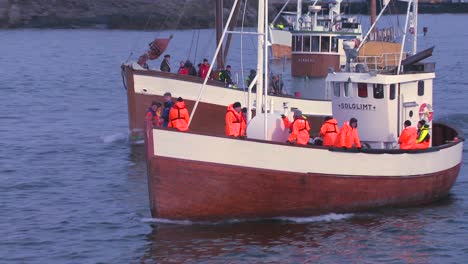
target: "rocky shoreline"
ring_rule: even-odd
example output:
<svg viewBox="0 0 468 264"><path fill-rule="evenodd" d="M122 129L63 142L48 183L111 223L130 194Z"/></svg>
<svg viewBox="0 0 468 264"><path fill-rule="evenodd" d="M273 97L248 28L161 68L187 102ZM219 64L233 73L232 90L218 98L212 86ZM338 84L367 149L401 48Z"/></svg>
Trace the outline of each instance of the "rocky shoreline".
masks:
<svg viewBox="0 0 468 264"><path fill-rule="evenodd" d="M174 0L170 1L140 0L129 1L125 0L0 0L0 28L89 28L122 29L154 30L167 29L209 28L214 26L214 0ZM468 3L456 4L421 5L419 10L423 13L468 13ZM246 16L246 26L254 26L256 22L256 1L249 1ZM349 6L354 13L368 14L366 3L359 3ZM228 15L232 1L225 0L225 14ZM274 5L270 10L273 17L281 5ZM397 4L397 10L404 9L403 4L400 8Z"/></svg>

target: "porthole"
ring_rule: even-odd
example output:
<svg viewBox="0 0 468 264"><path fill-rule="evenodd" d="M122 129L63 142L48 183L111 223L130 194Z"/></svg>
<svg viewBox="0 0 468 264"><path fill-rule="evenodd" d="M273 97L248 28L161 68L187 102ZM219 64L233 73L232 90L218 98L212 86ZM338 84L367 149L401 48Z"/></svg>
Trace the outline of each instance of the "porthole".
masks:
<svg viewBox="0 0 468 264"><path fill-rule="evenodd" d="M410 118L413 117L413 113L414 114L412 110L410 110L409 115Z"/></svg>

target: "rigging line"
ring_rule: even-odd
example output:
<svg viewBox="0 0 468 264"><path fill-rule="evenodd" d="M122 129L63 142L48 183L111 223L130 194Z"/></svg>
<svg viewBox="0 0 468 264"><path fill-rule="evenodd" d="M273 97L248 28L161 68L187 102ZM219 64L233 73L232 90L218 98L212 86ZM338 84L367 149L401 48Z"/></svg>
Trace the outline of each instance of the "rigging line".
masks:
<svg viewBox="0 0 468 264"><path fill-rule="evenodd" d="M240 48L241 52L240 56L241 68L241 74L242 84L244 88L244 92L245 90L245 86L246 82L244 72L243 52L243 34L242 35L241 33L240 40ZM244 31L244 24L245 20L246 8L248 1L249 0L245 0L244 2L244 6L242 19L241 26L241 30L242 34ZM248 97L248 94L246 94L246 97ZM237 85L240 86L240 84ZM248 99L245 100L248 101ZM248 87L247 88L248 90Z"/></svg>
<svg viewBox="0 0 468 264"><path fill-rule="evenodd" d="M193 62L195 63L197 59L197 55L199 42L200 33L200 29L198 29L197 32L198 32L197 37L195 49L195 52Z"/></svg>
<svg viewBox="0 0 468 264"><path fill-rule="evenodd" d="M194 29L192 32L192 36L190 45L189 52L186 58L186 60L189 60L191 55L193 44L196 31Z"/></svg>

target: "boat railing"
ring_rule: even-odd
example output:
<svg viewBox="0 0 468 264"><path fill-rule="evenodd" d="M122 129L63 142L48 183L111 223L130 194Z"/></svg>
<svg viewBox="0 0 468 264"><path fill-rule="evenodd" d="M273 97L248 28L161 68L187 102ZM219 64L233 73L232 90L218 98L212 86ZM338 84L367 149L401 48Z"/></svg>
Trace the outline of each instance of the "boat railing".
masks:
<svg viewBox="0 0 468 264"><path fill-rule="evenodd" d="M365 71L369 71L382 72L394 70L397 66L399 62L400 57L400 53L382 53L384 54L376 55L358 56L352 66L352 71L360 72Z"/></svg>

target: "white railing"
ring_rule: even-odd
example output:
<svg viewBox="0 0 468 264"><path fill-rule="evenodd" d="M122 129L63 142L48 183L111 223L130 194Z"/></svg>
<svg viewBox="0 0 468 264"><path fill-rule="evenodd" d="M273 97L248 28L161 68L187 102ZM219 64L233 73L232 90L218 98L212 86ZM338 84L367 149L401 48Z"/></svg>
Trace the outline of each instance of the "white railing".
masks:
<svg viewBox="0 0 468 264"><path fill-rule="evenodd" d="M380 55L370 56L358 56L354 62L351 70L354 71L356 70L356 65L363 64L366 70L379 72L393 70L398 66L400 53L384 53Z"/></svg>

